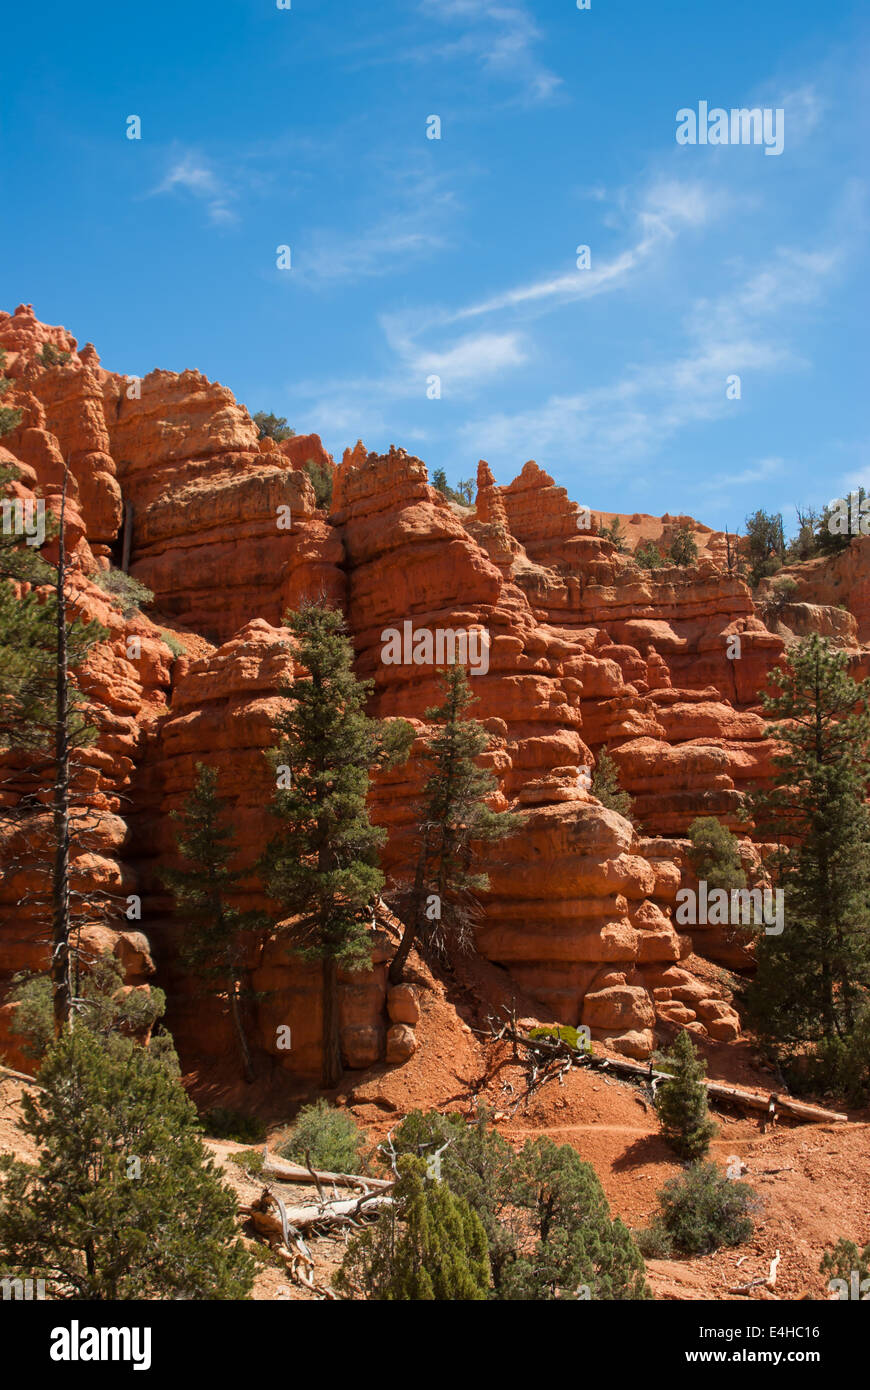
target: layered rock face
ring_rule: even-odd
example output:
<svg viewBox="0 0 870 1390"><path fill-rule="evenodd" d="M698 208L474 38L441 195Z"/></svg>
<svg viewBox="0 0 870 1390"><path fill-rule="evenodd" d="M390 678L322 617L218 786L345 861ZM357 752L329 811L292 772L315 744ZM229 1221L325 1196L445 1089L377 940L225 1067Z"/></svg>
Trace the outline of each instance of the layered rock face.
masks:
<svg viewBox="0 0 870 1390"><path fill-rule="evenodd" d="M268 807L274 778L265 759L278 710L299 677L283 616L304 598L322 597L345 611L361 676L373 679L372 714L411 719L419 736L408 765L377 777L371 792L372 817L389 831L382 864L392 885L407 876L414 861L427 707L440 702L439 666L463 659L491 745L481 760L498 779L492 805L519 813L521 828L480 858L491 882L477 930L478 949L540 1005L541 1018L589 1026L594 1038L635 1057L649 1056L659 1029L682 1023L703 1040L726 1042L738 1036L738 1017L715 989L692 973L693 951L738 968L748 962L745 944L702 929L676 929L673 906L680 883L692 885L684 837L694 817L713 814L736 829L743 791L770 775L772 748L758 699L790 636L765 624L743 582L728 575L717 534L692 524L705 541L696 567L644 571L600 534L599 518L586 514L532 461L504 488L481 461L475 507L454 506L430 486L425 463L397 448L376 456L359 444L334 465L317 436L265 441L229 391L194 372L152 372L140 381L104 371L90 345L80 353L66 330L44 327L24 305L0 320L14 404L24 412L1 457L19 463L22 496L39 489L55 509L64 457L74 475L68 529L77 595L111 632L87 663L100 729L80 803L106 811L105 823L78 867L83 884L104 880L141 899L141 924L118 922L111 943L135 984L152 975L169 992L169 1022L189 1068L230 1065L235 1046L226 1010L180 964L185 921L174 914L160 874L176 853L173 820L194 785L198 761L217 767L239 844L240 906L267 909L256 865L271 831ZM252 1031L256 1047L284 1072L310 1078L320 1070L319 975L267 933L251 942ZM342 1042L346 1065L400 1064L415 1047L416 1001L387 989L386 970L399 924L381 907L372 925L372 971L342 978ZM0 986L17 969L45 961L44 918L16 907L24 882L13 866L16 847L8 844L0 900ZM155 593L152 617L123 618L91 580L126 555L131 573ZM593 799L586 774L605 748L616 763L642 830ZM815 603L828 626L862 639L862 575L869 545L848 551L858 594L855 631L831 604ZM317 508L306 461L335 476L329 513ZM638 537L665 536L686 518L637 519ZM43 366L45 342L70 358ZM185 651L174 659L163 635L169 629Z"/></svg>

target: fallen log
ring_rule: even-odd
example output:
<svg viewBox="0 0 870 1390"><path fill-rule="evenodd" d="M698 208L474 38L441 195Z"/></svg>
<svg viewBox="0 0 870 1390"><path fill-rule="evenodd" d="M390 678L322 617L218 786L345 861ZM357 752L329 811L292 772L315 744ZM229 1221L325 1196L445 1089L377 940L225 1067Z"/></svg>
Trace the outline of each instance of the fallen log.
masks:
<svg viewBox="0 0 870 1390"><path fill-rule="evenodd" d="M545 1059L549 1063L564 1059L571 1065L584 1066L618 1075L624 1075L649 1082L654 1090L658 1084L669 1079L669 1073L624 1058L608 1057L574 1048L562 1039L542 1038L530 1038L506 1023L498 1031L490 1030L493 1040L504 1038L523 1046L535 1057ZM849 1122L846 1114L795 1100L777 1091L776 1112L805 1122L822 1123ZM711 1100L719 1100L766 1112L770 1102L770 1092L753 1092L718 1082L706 1080L704 1084ZM530 1091L541 1083L536 1073Z"/></svg>
<svg viewBox="0 0 870 1390"><path fill-rule="evenodd" d="M358 1217L370 1211L393 1205L393 1198L384 1192L364 1193L358 1197L294 1207L288 1207L278 1202L267 1187L258 1199L246 1206L240 1205L238 1211L249 1217L257 1231L272 1244L274 1240L286 1245L286 1231L297 1232L336 1225L354 1225ZM273 1207L278 1207L278 1215L273 1211Z"/></svg>
<svg viewBox="0 0 870 1390"><path fill-rule="evenodd" d="M288 1183L311 1183L313 1178L323 1183L347 1187L357 1187L374 1191L386 1190L393 1185L393 1180L376 1178L359 1175L339 1173L316 1169L309 1169L305 1166L279 1159L269 1155L268 1150L264 1148L262 1173Z"/></svg>
<svg viewBox="0 0 870 1390"><path fill-rule="evenodd" d="M770 1092L753 1092L715 1081L704 1081L705 1086L711 1099L723 1100L753 1109L767 1111L770 1100ZM797 1101L777 1092L776 1111L809 1122L848 1122L848 1115ZM646 1065L619 1058L596 1058L593 1054L589 1059L588 1065L603 1064L604 1069L645 1080L652 1079L662 1082L670 1079L667 1072L652 1070Z"/></svg>
<svg viewBox="0 0 870 1390"><path fill-rule="evenodd" d="M42 1088L42 1084L34 1077L28 1074L0 1065L0 1078L9 1078L23 1083Z"/></svg>

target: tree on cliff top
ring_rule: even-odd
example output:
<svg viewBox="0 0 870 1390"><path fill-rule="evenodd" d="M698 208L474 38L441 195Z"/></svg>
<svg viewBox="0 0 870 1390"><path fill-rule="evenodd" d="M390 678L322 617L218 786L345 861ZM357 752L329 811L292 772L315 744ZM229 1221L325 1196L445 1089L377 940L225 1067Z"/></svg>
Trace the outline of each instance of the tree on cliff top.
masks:
<svg viewBox="0 0 870 1390"><path fill-rule="evenodd" d="M374 902L384 882L375 860L387 831L371 825L366 804L371 769L406 757L411 731L404 721L383 722L368 718L364 708L373 682L358 680L352 670L354 654L341 613L322 604L308 604L285 618L298 642L298 663L309 675L284 688L284 707L275 724L279 742L270 755L278 783L271 808L281 825L265 851L263 865L269 894L287 916L296 919L285 931L294 951L321 961L323 1001L323 1086L334 1087L341 1075L338 993L338 969L369 969Z"/></svg>
<svg viewBox="0 0 870 1390"><path fill-rule="evenodd" d="M402 939L389 971L391 984L401 981L407 958L416 939L446 961L453 952L469 951L473 943L473 923L479 911L477 895L489 890L488 876L472 870L475 844L494 843L520 826L522 818L510 812L495 812L485 803L498 784L492 773L477 766L475 759L489 747L490 737L478 721L468 718L466 712L474 700L464 666L455 663L439 674L445 697L443 704L427 709L425 718L442 726L427 742L425 759L433 768L424 786L417 823L418 850L413 881L400 893L399 913L404 925Z"/></svg>
<svg viewBox="0 0 870 1390"><path fill-rule="evenodd" d="M254 1082L254 1067L244 1021L245 1002L251 998L248 963L255 932L265 930L267 919L263 913L242 911L231 903L245 874L229 867L235 854L235 837L227 819L227 805L217 794L218 771L197 762L197 780L182 812L172 814L180 827L177 846L187 865L182 868L165 870L163 876L175 895L177 915L185 920L181 959L206 987L215 987L226 996L247 1082Z"/></svg>
<svg viewBox="0 0 870 1390"><path fill-rule="evenodd" d="M269 437L280 443L285 440L295 436L296 432L292 427L288 427L286 417L279 417L270 412L258 411L251 417L258 429L259 438Z"/></svg>

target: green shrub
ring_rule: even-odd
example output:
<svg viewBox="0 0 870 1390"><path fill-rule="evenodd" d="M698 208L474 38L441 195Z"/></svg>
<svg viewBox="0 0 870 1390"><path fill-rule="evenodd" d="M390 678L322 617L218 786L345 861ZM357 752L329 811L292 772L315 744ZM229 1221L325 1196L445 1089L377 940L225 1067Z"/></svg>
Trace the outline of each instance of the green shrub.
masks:
<svg viewBox="0 0 870 1390"><path fill-rule="evenodd" d="M327 464L319 463L312 459L307 459L304 464L304 468L310 479L314 488L317 508L328 508L331 503L333 491L333 475Z"/></svg>
<svg viewBox="0 0 870 1390"><path fill-rule="evenodd" d="M634 553L633 558L641 567L652 570L664 567L665 561L660 550L651 540L639 544Z"/></svg>
<svg viewBox="0 0 870 1390"><path fill-rule="evenodd" d="M186 649L182 643L171 633L165 630L161 630L161 639L170 650L176 658L187 654Z"/></svg>
<svg viewBox="0 0 870 1390"><path fill-rule="evenodd" d="M768 595L763 602L765 613L772 618L779 618L785 606L791 602L798 585L797 581L791 576L785 575L775 579L770 588Z"/></svg>
<svg viewBox="0 0 870 1390"><path fill-rule="evenodd" d="M251 417L257 427L260 438L269 437L280 443L284 440L295 436L295 430L287 426L286 417L278 417L272 412L258 411Z"/></svg>
<svg viewBox="0 0 870 1390"><path fill-rule="evenodd" d="M207 1135L212 1138L220 1140L229 1140L243 1144L253 1144L265 1142L266 1136L266 1128L262 1119L225 1107L214 1107L202 1113L200 1117Z"/></svg>
<svg viewBox="0 0 870 1390"><path fill-rule="evenodd" d="M673 1254L673 1246L670 1236L662 1227L653 1225L649 1228L637 1230L632 1232L634 1240L644 1259L670 1259Z"/></svg>
<svg viewBox="0 0 870 1390"><path fill-rule="evenodd" d="M707 882L708 890L721 889L728 891L746 888L746 875L742 865L737 837L714 817L698 817L689 825L688 834L692 844L688 854L689 862L698 880Z"/></svg>
<svg viewBox="0 0 870 1390"><path fill-rule="evenodd" d="M612 523L600 526L599 531L600 537L614 545L619 553L627 553L628 548L626 538L619 518L615 517Z"/></svg>
<svg viewBox="0 0 870 1390"><path fill-rule="evenodd" d="M279 1149L280 1155L298 1163L305 1163L307 1151L312 1166L321 1170L344 1173L361 1173L366 1171L366 1164L363 1156L368 1142L366 1133L359 1128L351 1114L331 1106L320 1097L316 1102L302 1107L297 1116L290 1136Z"/></svg>
<svg viewBox="0 0 870 1390"><path fill-rule="evenodd" d="M801 1066L794 1075L786 1062L786 1070L789 1080L798 1091L822 1092L842 1099L845 1104L860 1108L870 1102L870 1007L866 1007L859 1015L852 1032L843 1036L835 1035L817 1042L813 1050L801 1058Z"/></svg>
<svg viewBox="0 0 870 1390"><path fill-rule="evenodd" d="M134 990L123 994L124 972L118 960L108 951L91 964L90 969L82 975L79 992L86 1005L79 1011L80 1026L105 1038L116 1032L144 1035L165 1012L165 993L153 985L147 992ZM48 975L22 972L13 978L9 998L18 1004L9 1031L24 1038L24 1051L36 1060L43 1057L55 1038L51 980Z"/></svg>
<svg viewBox="0 0 870 1390"><path fill-rule="evenodd" d="M599 800L603 806L616 812L636 825L633 813L633 801L629 794L620 787L618 767L604 748L599 755L593 774L590 787L591 794Z"/></svg>
<svg viewBox="0 0 870 1390"><path fill-rule="evenodd" d="M540 1038L553 1039L557 1041L564 1041L577 1050L588 1052L592 1050L585 1040L585 1035L582 1039L578 1033L577 1028L565 1025L548 1027L537 1027L529 1030L528 1036L532 1039Z"/></svg>
<svg viewBox="0 0 870 1390"><path fill-rule="evenodd" d="M71 355L69 351L57 349L53 344L46 342L41 351L37 356L37 360L45 367L49 367L57 365L63 365L70 361Z"/></svg>
<svg viewBox="0 0 870 1390"><path fill-rule="evenodd" d="M681 526L677 531L672 540L668 552L668 558L675 564L681 566L691 566L697 562L698 554L697 545L692 530L687 526Z"/></svg>
<svg viewBox="0 0 870 1390"><path fill-rule="evenodd" d="M261 1175L265 1165L264 1153L257 1149L245 1149L229 1155L230 1161L252 1175L257 1176Z"/></svg>
<svg viewBox="0 0 870 1390"><path fill-rule="evenodd" d="M826 1250L819 1267L820 1273L829 1275L829 1279L840 1278L847 1284L847 1293L840 1292L840 1297L845 1299L853 1295L853 1286L856 1281L858 1285L857 1295L862 1300L868 1296L868 1290L859 1288L861 1284L870 1278L870 1242L861 1250L856 1243L841 1237L832 1249ZM853 1274L857 1276L857 1281L853 1280Z"/></svg>
<svg viewBox="0 0 870 1390"><path fill-rule="evenodd" d="M333 1280L334 1287L346 1299L373 1301L486 1301L491 1279L486 1238L481 1222L465 1200L456 1196L444 1182L427 1180L424 1160L405 1155L398 1161L399 1180L393 1192L394 1204L381 1214L376 1226L351 1239L342 1266Z"/></svg>
<svg viewBox="0 0 870 1390"><path fill-rule="evenodd" d="M727 1178L712 1161L691 1164L683 1174L667 1182L658 1194L659 1212L652 1229L665 1235L677 1253L686 1255L705 1254L724 1246L737 1246L750 1238L754 1228L750 1213L758 1204L757 1194L747 1184Z"/></svg>
<svg viewBox="0 0 870 1390"><path fill-rule="evenodd" d="M611 1219L607 1200L595 1171L570 1145L557 1145L546 1139L529 1140L519 1154L489 1125L489 1112L481 1105L474 1123L466 1124L459 1115L413 1112L400 1124L392 1139L397 1153L419 1154L440 1179L477 1214L485 1231L492 1274L491 1299L510 1301L574 1298L580 1285L587 1287L591 1298L604 1300L647 1299L643 1260L624 1224Z"/></svg>
<svg viewBox="0 0 870 1390"><path fill-rule="evenodd" d="M116 569L110 569L91 576L94 583L117 602L125 619L130 617L146 605L153 601L154 595L144 584L130 575Z"/></svg>

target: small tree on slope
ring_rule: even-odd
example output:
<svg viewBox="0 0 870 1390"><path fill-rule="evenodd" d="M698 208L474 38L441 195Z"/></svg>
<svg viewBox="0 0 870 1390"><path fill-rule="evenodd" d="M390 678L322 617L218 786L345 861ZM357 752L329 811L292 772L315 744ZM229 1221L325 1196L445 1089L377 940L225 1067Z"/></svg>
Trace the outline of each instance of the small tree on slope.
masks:
<svg viewBox="0 0 870 1390"><path fill-rule="evenodd" d="M668 1080L660 1083L655 1096L655 1107L663 1137L682 1159L697 1160L707 1153L710 1141L717 1128L709 1117L707 1090L702 1082L707 1066L697 1055L689 1034L681 1029L671 1050L665 1054L665 1064L671 1074Z"/></svg>

